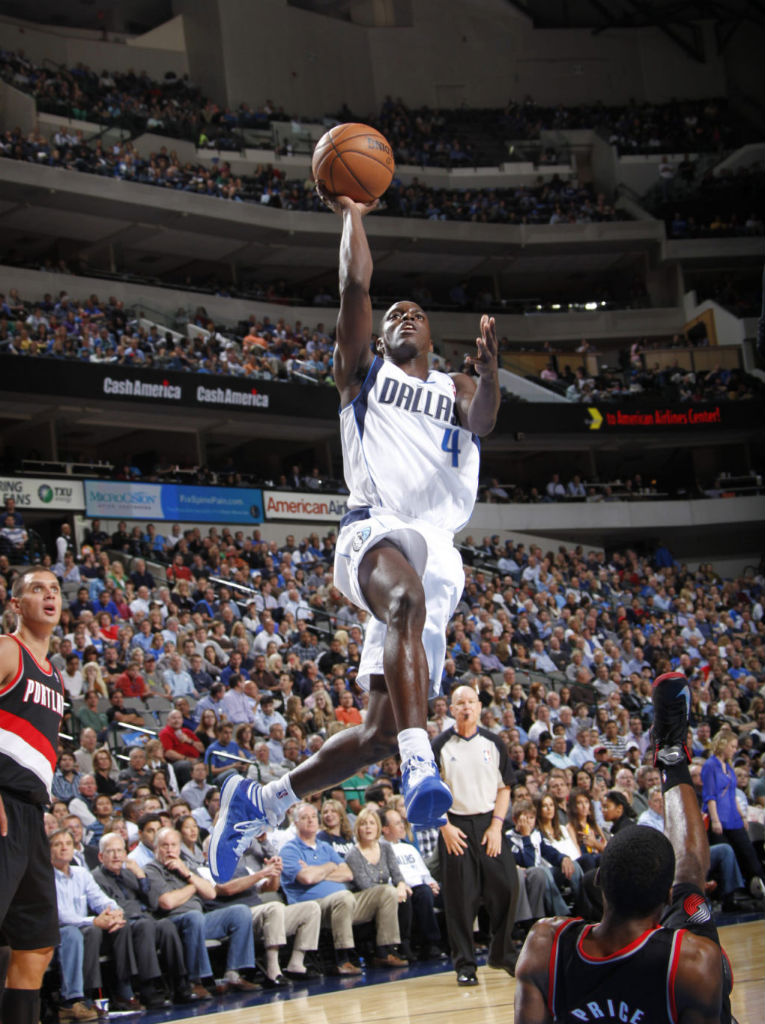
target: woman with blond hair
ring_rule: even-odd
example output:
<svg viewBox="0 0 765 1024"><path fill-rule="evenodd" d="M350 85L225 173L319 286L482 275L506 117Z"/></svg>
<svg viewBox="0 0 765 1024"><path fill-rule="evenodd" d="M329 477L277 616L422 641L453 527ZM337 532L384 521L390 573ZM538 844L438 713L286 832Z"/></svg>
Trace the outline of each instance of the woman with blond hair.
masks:
<svg viewBox="0 0 765 1024"><path fill-rule="evenodd" d="M307 713L305 721L309 731L313 733L320 733L323 737L327 732L329 726L336 721L334 713L334 708L330 696L324 688L315 690L312 696L313 707Z"/></svg>
<svg viewBox="0 0 765 1024"><path fill-rule="evenodd" d="M346 855L345 862L352 871L354 888L361 892L383 884L395 886L399 907L398 921L399 941L408 949L412 921L411 906L401 911L401 905L406 903L411 895L411 890L404 880L393 850L390 844L381 840L381 820L377 811L370 808L363 808L357 818L354 828L356 843ZM379 945L375 951L374 962L375 966L392 968L408 966L408 960L398 955L393 947ZM402 919L407 931L401 932Z"/></svg>
<svg viewBox="0 0 765 1024"><path fill-rule="evenodd" d="M128 581L125 575L123 564L118 560L113 560L110 565L106 577L106 581L107 585L111 585L117 589L124 590Z"/></svg>
<svg viewBox="0 0 765 1024"><path fill-rule="evenodd" d="M286 700L284 708L284 716L287 723L297 723L302 726L305 720L305 712L303 706L302 698L295 694L291 694Z"/></svg>
<svg viewBox="0 0 765 1024"><path fill-rule="evenodd" d="M238 640L244 640L246 643L249 650L254 636L249 632L244 624L240 619L232 625L230 636L235 645Z"/></svg>
<svg viewBox="0 0 765 1024"><path fill-rule="evenodd" d="M273 653L266 658L266 669L277 679L284 669L282 656L278 653Z"/></svg>
<svg viewBox="0 0 765 1024"><path fill-rule="evenodd" d="M103 676L100 665L96 662L91 661L85 663L82 669L84 684L83 688L85 692L92 690L101 696L108 697L108 688Z"/></svg>
<svg viewBox="0 0 765 1024"><path fill-rule="evenodd" d="M703 809L708 813L710 821L710 843L727 842L733 849L742 873L748 882L752 895L765 903L765 872L749 836L747 829L736 802L737 781L733 763L738 746L738 738L731 729L724 727L714 736L711 746L711 755L704 764L701 772Z"/></svg>

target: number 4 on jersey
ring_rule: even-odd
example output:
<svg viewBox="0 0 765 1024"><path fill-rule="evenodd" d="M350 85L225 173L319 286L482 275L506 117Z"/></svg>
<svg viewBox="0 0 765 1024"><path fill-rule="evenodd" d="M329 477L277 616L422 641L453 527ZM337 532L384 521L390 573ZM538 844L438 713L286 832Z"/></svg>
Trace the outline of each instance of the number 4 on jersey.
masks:
<svg viewBox="0 0 765 1024"><path fill-rule="evenodd" d="M459 431L455 428L446 428L444 434L441 446L442 450L451 454L452 458L451 465L456 468L459 464L459 456L460 452L459 441Z"/></svg>

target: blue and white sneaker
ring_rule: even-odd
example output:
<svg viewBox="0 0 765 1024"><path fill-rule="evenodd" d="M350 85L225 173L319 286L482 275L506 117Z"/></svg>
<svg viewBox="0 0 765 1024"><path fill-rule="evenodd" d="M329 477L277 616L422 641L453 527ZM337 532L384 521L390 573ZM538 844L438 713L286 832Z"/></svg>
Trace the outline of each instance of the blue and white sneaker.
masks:
<svg viewBox="0 0 765 1024"><path fill-rule="evenodd" d="M225 883L231 878L241 857L255 837L274 828L274 824L269 819L263 804L261 784L231 774L225 781L222 788L220 808L212 829L208 855L211 873L216 883Z"/></svg>
<svg viewBox="0 0 765 1024"><path fill-rule="evenodd" d="M445 815L452 804L452 795L449 789L441 779L434 760L414 756L402 761L402 793L404 797L407 819L411 825L422 828L439 827L446 822Z"/></svg>

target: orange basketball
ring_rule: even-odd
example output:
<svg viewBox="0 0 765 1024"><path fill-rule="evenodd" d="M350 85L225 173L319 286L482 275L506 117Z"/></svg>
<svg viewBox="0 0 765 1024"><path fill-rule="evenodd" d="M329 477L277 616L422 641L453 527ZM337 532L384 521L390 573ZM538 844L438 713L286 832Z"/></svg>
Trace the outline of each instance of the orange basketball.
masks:
<svg viewBox="0 0 765 1024"><path fill-rule="evenodd" d="M321 137L314 150L312 161L312 172L314 180L322 185L331 195L343 195L360 202L370 202L382 195L390 185L395 169L395 162L390 144L380 132L367 125L356 123L347 123L333 127Z"/></svg>

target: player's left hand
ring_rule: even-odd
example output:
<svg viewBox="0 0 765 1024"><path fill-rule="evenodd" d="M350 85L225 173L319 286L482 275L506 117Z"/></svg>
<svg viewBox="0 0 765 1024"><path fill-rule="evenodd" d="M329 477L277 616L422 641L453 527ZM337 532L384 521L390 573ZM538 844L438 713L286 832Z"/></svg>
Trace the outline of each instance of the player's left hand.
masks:
<svg viewBox="0 0 765 1024"><path fill-rule="evenodd" d="M494 317L483 314L480 323L481 336L476 339L476 356L467 356L466 361L471 365L477 374L482 377L496 374L498 369L498 344Z"/></svg>

